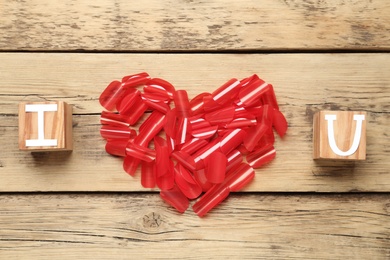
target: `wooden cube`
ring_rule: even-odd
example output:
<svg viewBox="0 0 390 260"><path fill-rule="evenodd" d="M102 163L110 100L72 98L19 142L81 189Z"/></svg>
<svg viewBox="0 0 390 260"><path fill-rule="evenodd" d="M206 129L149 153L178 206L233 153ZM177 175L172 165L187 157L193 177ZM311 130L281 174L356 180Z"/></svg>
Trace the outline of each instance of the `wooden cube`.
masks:
<svg viewBox="0 0 390 260"><path fill-rule="evenodd" d="M314 115L313 124L313 159L332 159L355 160L366 160L366 112L356 111L319 111Z"/></svg>
<svg viewBox="0 0 390 260"><path fill-rule="evenodd" d="M23 102L19 104L19 150L40 151L67 151L73 149L72 130L72 106L62 101L57 101L53 102Z"/></svg>

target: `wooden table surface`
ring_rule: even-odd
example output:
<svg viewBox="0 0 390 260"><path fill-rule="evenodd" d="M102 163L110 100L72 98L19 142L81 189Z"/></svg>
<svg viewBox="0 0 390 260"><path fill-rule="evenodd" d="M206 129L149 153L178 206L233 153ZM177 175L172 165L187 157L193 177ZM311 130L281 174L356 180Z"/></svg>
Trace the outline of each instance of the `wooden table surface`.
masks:
<svg viewBox="0 0 390 260"><path fill-rule="evenodd" d="M331 0L199 1L195 0L95 1L50 1L46 0L14 1L0 1L0 259L303 259L390 259L390 4L385 0ZM287 117L289 128L286 137L276 139L277 158L268 165L257 170L255 180L241 192L233 194L204 218L200 218L190 209L181 215L159 198L158 191L141 188L139 173L133 179L123 171L121 160L106 154L100 132L99 116L102 110L98 100L100 94L111 80L143 71L169 81L178 89L186 89L191 97L203 91L212 91L233 77L244 78L255 73L274 86L281 110ZM48 101L61 100L73 104L74 152L32 153L18 150L18 103L24 101ZM322 109L343 110L361 110L367 112L367 160L358 162L312 161L312 129L313 113Z"/></svg>

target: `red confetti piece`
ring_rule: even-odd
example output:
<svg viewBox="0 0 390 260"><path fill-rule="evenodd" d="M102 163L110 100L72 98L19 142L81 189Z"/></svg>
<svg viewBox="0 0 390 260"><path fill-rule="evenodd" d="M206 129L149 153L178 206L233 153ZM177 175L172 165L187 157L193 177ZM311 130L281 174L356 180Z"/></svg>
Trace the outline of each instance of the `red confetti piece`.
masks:
<svg viewBox="0 0 390 260"><path fill-rule="evenodd" d="M254 168L259 168L273 160L276 156L274 130L282 137L286 134L288 125L284 115L280 113L273 86L267 83L255 74L242 80L232 79L211 93L202 93L189 100L186 90L176 90L172 84L162 79L149 77L146 72L123 77L121 81L116 80L110 83L99 98L100 103L107 111L102 112L100 120L102 127L100 132L103 138L107 140L106 147L107 153L124 158L123 168L132 177L141 167L141 185L146 188L159 188L161 198L181 213L187 210L190 200L199 198L193 206L194 213L202 217L223 201L229 194L240 190L253 180L255 173ZM144 117L147 118L136 131L133 127Z"/></svg>

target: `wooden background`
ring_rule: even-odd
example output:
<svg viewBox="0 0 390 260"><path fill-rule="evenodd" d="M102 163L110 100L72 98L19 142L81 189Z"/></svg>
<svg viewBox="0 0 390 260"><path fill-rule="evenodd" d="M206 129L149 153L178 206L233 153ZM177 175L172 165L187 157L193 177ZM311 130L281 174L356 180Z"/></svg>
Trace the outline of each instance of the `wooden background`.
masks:
<svg viewBox="0 0 390 260"><path fill-rule="evenodd" d="M388 131L390 124L390 5L386 0L334 0L198 1L194 0L98 1L10 1L0 0L0 259L146 259L219 259L390 259L390 137ZM235 193L203 219L199 218L189 209L182 216L162 201L156 191L145 190L140 186L139 175L132 179L122 169L121 160L107 155L104 150L104 142L99 134L99 115L102 110L98 102L99 95L110 81L142 71L169 81L178 89L186 89L191 97L202 91L212 91L233 77L243 78L255 73L274 85L281 110L288 118L289 128L286 138L276 140L277 158L269 165L256 171L255 180L241 193ZM73 105L74 149L72 153L30 153L17 150L17 106L20 101L63 100ZM368 111L367 160L359 162L313 162L312 157L312 115L320 109Z"/></svg>

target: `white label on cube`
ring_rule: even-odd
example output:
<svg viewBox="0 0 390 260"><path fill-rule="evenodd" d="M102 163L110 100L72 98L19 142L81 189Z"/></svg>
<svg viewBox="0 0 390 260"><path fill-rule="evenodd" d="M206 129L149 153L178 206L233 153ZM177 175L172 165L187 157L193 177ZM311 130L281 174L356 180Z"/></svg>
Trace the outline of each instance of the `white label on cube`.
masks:
<svg viewBox="0 0 390 260"><path fill-rule="evenodd" d="M338 147L335 140L334 131L333 121L337 120L336 115L325 115L325 120L327 120L328 124L328 139L329 145L332 150L336 155L343 156L349 156L355 153L357 150L360 144L361 135L362 129L362 123L364 119L365 121L365 116L363 115L354 115L353 119L356 121L356 128L354 137L352 145L348 151L341 151Z"/></svg>
<svg viewBox="0 0 390 260"><path fill-rule="evenodd" d="M26 147L45 146L57 146L57 139L45 139L44 136L44 112L54 112L58 110L58 108L57 104L26 104L25 109L26 112L34 112L38 113L38 139L34 139L26 140Z"/></svg>

